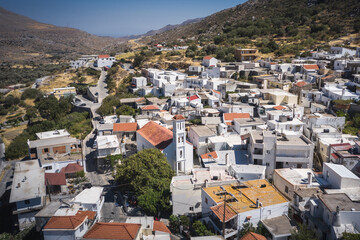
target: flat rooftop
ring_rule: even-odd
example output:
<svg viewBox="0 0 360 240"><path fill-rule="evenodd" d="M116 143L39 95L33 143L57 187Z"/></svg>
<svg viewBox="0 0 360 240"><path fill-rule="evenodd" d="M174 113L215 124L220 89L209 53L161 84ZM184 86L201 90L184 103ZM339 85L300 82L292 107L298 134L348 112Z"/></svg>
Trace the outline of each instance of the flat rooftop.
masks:
<svg viewBox="0 0 360 240"><path fill-rule="evenodd" d="M42 197L46 195L45 186L45 170L40 167L38 160L31 160L27 161L23 161L15 163L15 168L9 202L12 203L29 199L37 198Z"/></svg>
<svg viewBox="0 0 360 240"><path fill-rule="evenodd" d="M60 129L62 130L57 130L44 132L36 133L37 138L40 139L46 139L58 137L70 136L69 132L65 129Z"/></svg>
<svg viewBox="0 0 360 240"><path fill-rule="evenodd" d="M60 137L50 138L44 139L40 139L28 142L29 148L35 148L51 146L64 145L70 145L75 144L79 145L80 144L80 140L77 139L69 136L64 136Z"/></svg>
<svg viewBox="0 0 360 240"><path fill-rule="evenodd" d="M240 126L244 126L261 125L266 123L261 119L259 118L244 119L246 118L236 118L235 117L234 122L237 122Z"/></svg>
<svg viewBox="0 0 360 240"><path fill-rule="evenodd" d="M263 179L253 180L245 182L241 185L237 184L219 186L204 188L203 189L217 204L224 202L224 192L226 191L227 198L228 200L232 199L234 201L227 201L227 205L234 211L238 213L254 210L257 198L262 203L263 207L288 202L267 180Z"/></svg>
<svg viewBox="0 0 360 240"><path fill-rule="evenodd" d="M212 130L206 126L194 126L189 129L192 130L197 134L197 135L201 137L204 136L204 137L209 136L213 136L217 135Z"/></svg>
<svg viewBox="0 0 360 240"><path fill-rule="evenodd" d="M360 182L360 178L358 177L352 172L344 166L340 164L326 163L324 163L324 164L335 172L340 176L343 178L347 178L359 180Z"/></svg>
<svg viewBox="0 0 360 240"><path fill-rule="evenodd" d="M88 189L85 189L72 199L71 202L75 203L88 204L96 204L99 200L101 196L103 191L103 187L92 187Z"/></svg>
<svg viewBox="0 0 360 240"><path fill-rule="evenodd" d="M288 217L286 216L278 216L280 217L276 217L269 219L261 220L261 221L269 231L272 235L277 236L290 236L291 234L291 230L296 227L295 226L291 224L291 223Z"/></svg>
<svg viewBox="0 0 360 240"><path fill-rule="evenodd" d="M293 185L302 185L306 186L308 183L308 173L310 172L312 176L312 186L315 187L321 186L320 185L314 177L314 173L313 173L312 169L300 168L284 168L282 169L275 169L274 171L281 177L286 180Z"/></svg>
<svg viewBox="0 0 360 240"><path fill-rule="evenodd" d="M355 202L350 199L345 193L340 193L336 194L326 194L318 197L331 212L336 212L337 205L338 206L340 207L340 211L353 211L353 208L354 210L359 212L360 210L360 202Z"/></svg>

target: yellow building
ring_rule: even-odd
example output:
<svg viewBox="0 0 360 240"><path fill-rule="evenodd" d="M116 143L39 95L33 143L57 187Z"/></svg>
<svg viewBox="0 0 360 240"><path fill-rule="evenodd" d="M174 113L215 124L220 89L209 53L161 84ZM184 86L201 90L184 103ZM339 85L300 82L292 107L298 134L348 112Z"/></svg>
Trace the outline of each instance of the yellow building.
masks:
<svg viewBox="0 0 360 240"><path fill-rule="evenodd" d="M299 97L295 95L290 93L283 90L277 89L260 89L261 94L262 93L264 100L268 100L270 104L271 103L277 105L292 105L297 104L298 98Z"/></svg>

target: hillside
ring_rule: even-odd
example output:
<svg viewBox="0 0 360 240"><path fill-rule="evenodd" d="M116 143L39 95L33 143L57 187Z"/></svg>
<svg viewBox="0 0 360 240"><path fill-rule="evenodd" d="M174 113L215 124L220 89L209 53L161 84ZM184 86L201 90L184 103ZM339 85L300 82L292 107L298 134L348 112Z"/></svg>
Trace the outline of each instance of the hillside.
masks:
<svg viewBox="0 0 360 240"><path fill-rule="evenodd" d="M269 37L288 40L292 42L299 41L309 38L319 41L328 41L348 33L360 32L360 1L356 0L345 0L341 1L333 0L250 0L245 3L229 9L224 10L209 16L198 22L178 27L165 32L141 39L146 43L155 42L169 42L181 39L194 39L202 42L213 41L217 44L229 45L240 44L249 44L253 40L257 38L267 38Z"/></svg>
<svg viewBox="0 0 360 240"><path fill-rule="evenodd" d="M59 27L53 25L41 23L27 17L16 14L0 7L0 62L20 62L28 60L32 60L37 61L44 58L57 59L65 57L69 58L74 55L85 54L95 54L104 51L110 51L118 44L124 41L123 39L118 39L96 36L73 28Z"/></svg>

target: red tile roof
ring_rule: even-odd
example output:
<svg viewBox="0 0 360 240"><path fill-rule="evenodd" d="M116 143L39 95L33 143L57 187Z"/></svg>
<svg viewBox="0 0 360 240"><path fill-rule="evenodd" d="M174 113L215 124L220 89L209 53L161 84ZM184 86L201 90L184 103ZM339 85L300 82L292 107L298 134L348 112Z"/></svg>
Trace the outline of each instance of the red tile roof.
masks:
<svg viewBox="0 0 360 240"><path fill-rule="evenodd" d="M109 58L111 56L107 55L100 55L98 56L99 60L101 58Z"/></svg>
<svg viewBox="0 0 360 240"><path fill-rule="evenodd" d="M307 85L307 83L303 81L298 81L295 85L299 87L303 87L303 86Z"/></svg>
<svg viewBox="0 0 360 240"><path fill-rule="evenodd" d="M210 152L205 154L202 154L201 157L203 159L208 159L212 157L212 158L217 159L218 157L217 153L216 152L215 150L214 152Z"/></svg>
<svg viewBox="0 0 360 240"><path fill-rule="evenodd" d="M284 107L279 105L274 107L273 108L273 109L278 110L283 110L287 108Z"/></svg>
<svg viewBox="0 0 360 240"><path fill-rule="evenodd" d="M141 110L159 110L159 107L155 105L148 105L141 107Z"/></svg>
<svg viewBox="0 0 360 240"><path fill-rule="evenodd" d="M224 205L223 203L212 207L211 208L211 209L216 216L218 217L221 222L223 222L224 214ZM237 213L228 205L226 205L225 212L225 222L229 221L231 219L236 216L237 216Z"/></svg>
<svg viewBox="0 0 360 240"><path fill-rule="evenodd" d="M151 121L136 132L138 133L148 141L155 147L161 150L165 149L171 143L173 139L173 132L166 128L152 121Z"/></svg>
<svg viewBox="0 0 360 240"><path fill-rule="evenodd" d="M82 214L78 216L54 216L50 218L50 219L44 227L44 229L76 229L84 222L88 215Z"/></svg>
<svg viewBox="0 0 360 240"><path fill-rule="evenodd" d="M145 103L146 99L143 97L141 98L139 98L135 100L135 102L139 102L144 101Z"/></svg>
<svg viewBox="0 0 360 240"><path fill-rule="evenodd" d="M214 93L221 94L220 92L216 90L212 90Z"/></svg>
<svg viewBox="0 0 360 240"><path fill-rule="evenodd" d="M233 125L232 122L226 122L226 125L231 126Z"/></svg>
<svg viewBox="0 0 360 240"><path fill-rule="evenodd" d="M83 167L76 163L72 163L68 164L65 168L64 166L61 170L61 172L64 172L65 174L70 173L74 173L78 172L83 171Z"/></svg>
<svg viewBox="0 0 360 240"><path fill-rule="evenodd" d="M135 132L137 129L137 123L114 123L113 126L113 132Z"/></svg>
<svg viewBox="0 0 360 240"><path fill-rule="evenodd" d="M339 158L338 154L334 153L332 153L331 156L335 159L339 159Z"/></svg>
<svg viewBox="0 0 360 240"><path fill-rule="evenodd" d="M208 56L206 56L202 59L207 60L209 60L213 58L214 57Z"/></svg>
<svg viewBox="0 0 360 240"><path fill-rule="evenodd" d="M45 173L45 184L48 186L53 186L66 185L66 179L64 171L59 173Z"/></svg>
<svg viewBox="0 0 360 240"><path fill-rule="evenodd" d="M153 231L158 231L162 232L171 233L171 232L163 222L158 221L154 221L153 227Z"/></svg>
<svg viewBox="0 0 360 240"><path fill-rule="evenodd" d="M241 236L240 240L267 240L267 238L262 235L256 233L250 232L246 233L242 238Z"/></svg>
<svg viewBox="0 0 360 240"><path fill-rule="evenodd" d="M82 237L85 239L111 239L130 240L134 240L136 237L140 229L141 225L142 224L124 223L116 223L118 222L108 223L98 222Z"/></svg>
<svg viewBox="0 0 360 240"><path fill-rule="evenodd" d="M188 99L191 101L195 100L199 98L197 95L192 95L194 96L190 96Z"/></svg>
<svg viewBox="0 0 360 240"><path fill-rule="evenodd" d="M314 64L309 64L311 65L303 65L303 68L307 70L319 70L319 69L318 65Z"/></svg>
<svg viewBox="0 0 360 240"><path fill-rule="evenodd" d="M96 216L96 212L94 211L83 211L79 210L76 214L75 216L80 216L78 217L82 216L86 216L89 218L87 219L94 220Z"/></svg>
<svg viewBox="0 0 360 240"><path fill-rule="evenodd" d="M347 151L351 149L352 149L352 145L349 143L343 143L339 144L332 144L330 145L334 150L339 151Z"/></svg>
<svg viewBox="0 0 360 240"><path fill-rule="evenodd" d="M176 115L172 118L175 120L185 120L185 117L183 115L179 114Z"/></svg>
<svg viewBox="0 0 360 240"><path fill-rule="evenodd" d="M227 120L231 120L231 121L237 118L250 118L250 114L248 113L224 113L224 119Z"/></svg>

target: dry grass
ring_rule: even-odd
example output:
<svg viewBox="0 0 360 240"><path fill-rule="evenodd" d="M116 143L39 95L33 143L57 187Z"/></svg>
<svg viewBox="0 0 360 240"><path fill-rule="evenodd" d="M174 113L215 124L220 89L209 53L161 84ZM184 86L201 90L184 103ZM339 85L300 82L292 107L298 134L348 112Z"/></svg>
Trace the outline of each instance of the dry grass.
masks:
<svg viewBox="0 0 360 240"><path fill-rule="evenodd" d="M31 106L31 107L35 106L34 99L25 99L24 101L26 105Z"/></svg>
<svg viewBox="0 0 360 240"><path fill-rule="evenodd" d="M344 42L351 39L355 40L356 41L351 44L350 43L350 47L359 47L360 37L360 33L356 33L354 34L350 34L331 41L329 43L330 46L340 45L344 44Z"/></svg>
<svg viewBox="0 0 360 240"><path fill-rule="evenodd" d="M27 127L26 125L21 125L21 126L5 129L2 130L1 135L3 140L6 147L10 145L13 140L24 131Z"/></svg>
<svg viewBox="0 0 360 240"><path fill-rule="evenodd" d="M135 56L135 52L126 52L128 53L123 53L115 56L117 60L123 59L121 58L127 59L131 58Z"/></svg>
<svg viewBox="0 0 360 240"><path fill-rule="evenodd" d="M66 87L70 84L74 82L72 79L72 78L76 77L76 74L74 73L65 73L54 76L52 79L50 79L48 80L38 89L47 93L48 93L52 92L54 88L59 88ZM83 75L83 77L87 80L83 83L90 84L96 84L98 80L95 76L93 76Z"/></svg>
<svg viewBox="0 0 360 240"><path fill-rule="evenodd" d="M19 107L15 112L8 114L4 116L0 116L0 123L3 123L9 119L16 116L17 115L24 115L26 112L27 111L23 108Z"/></svg>

